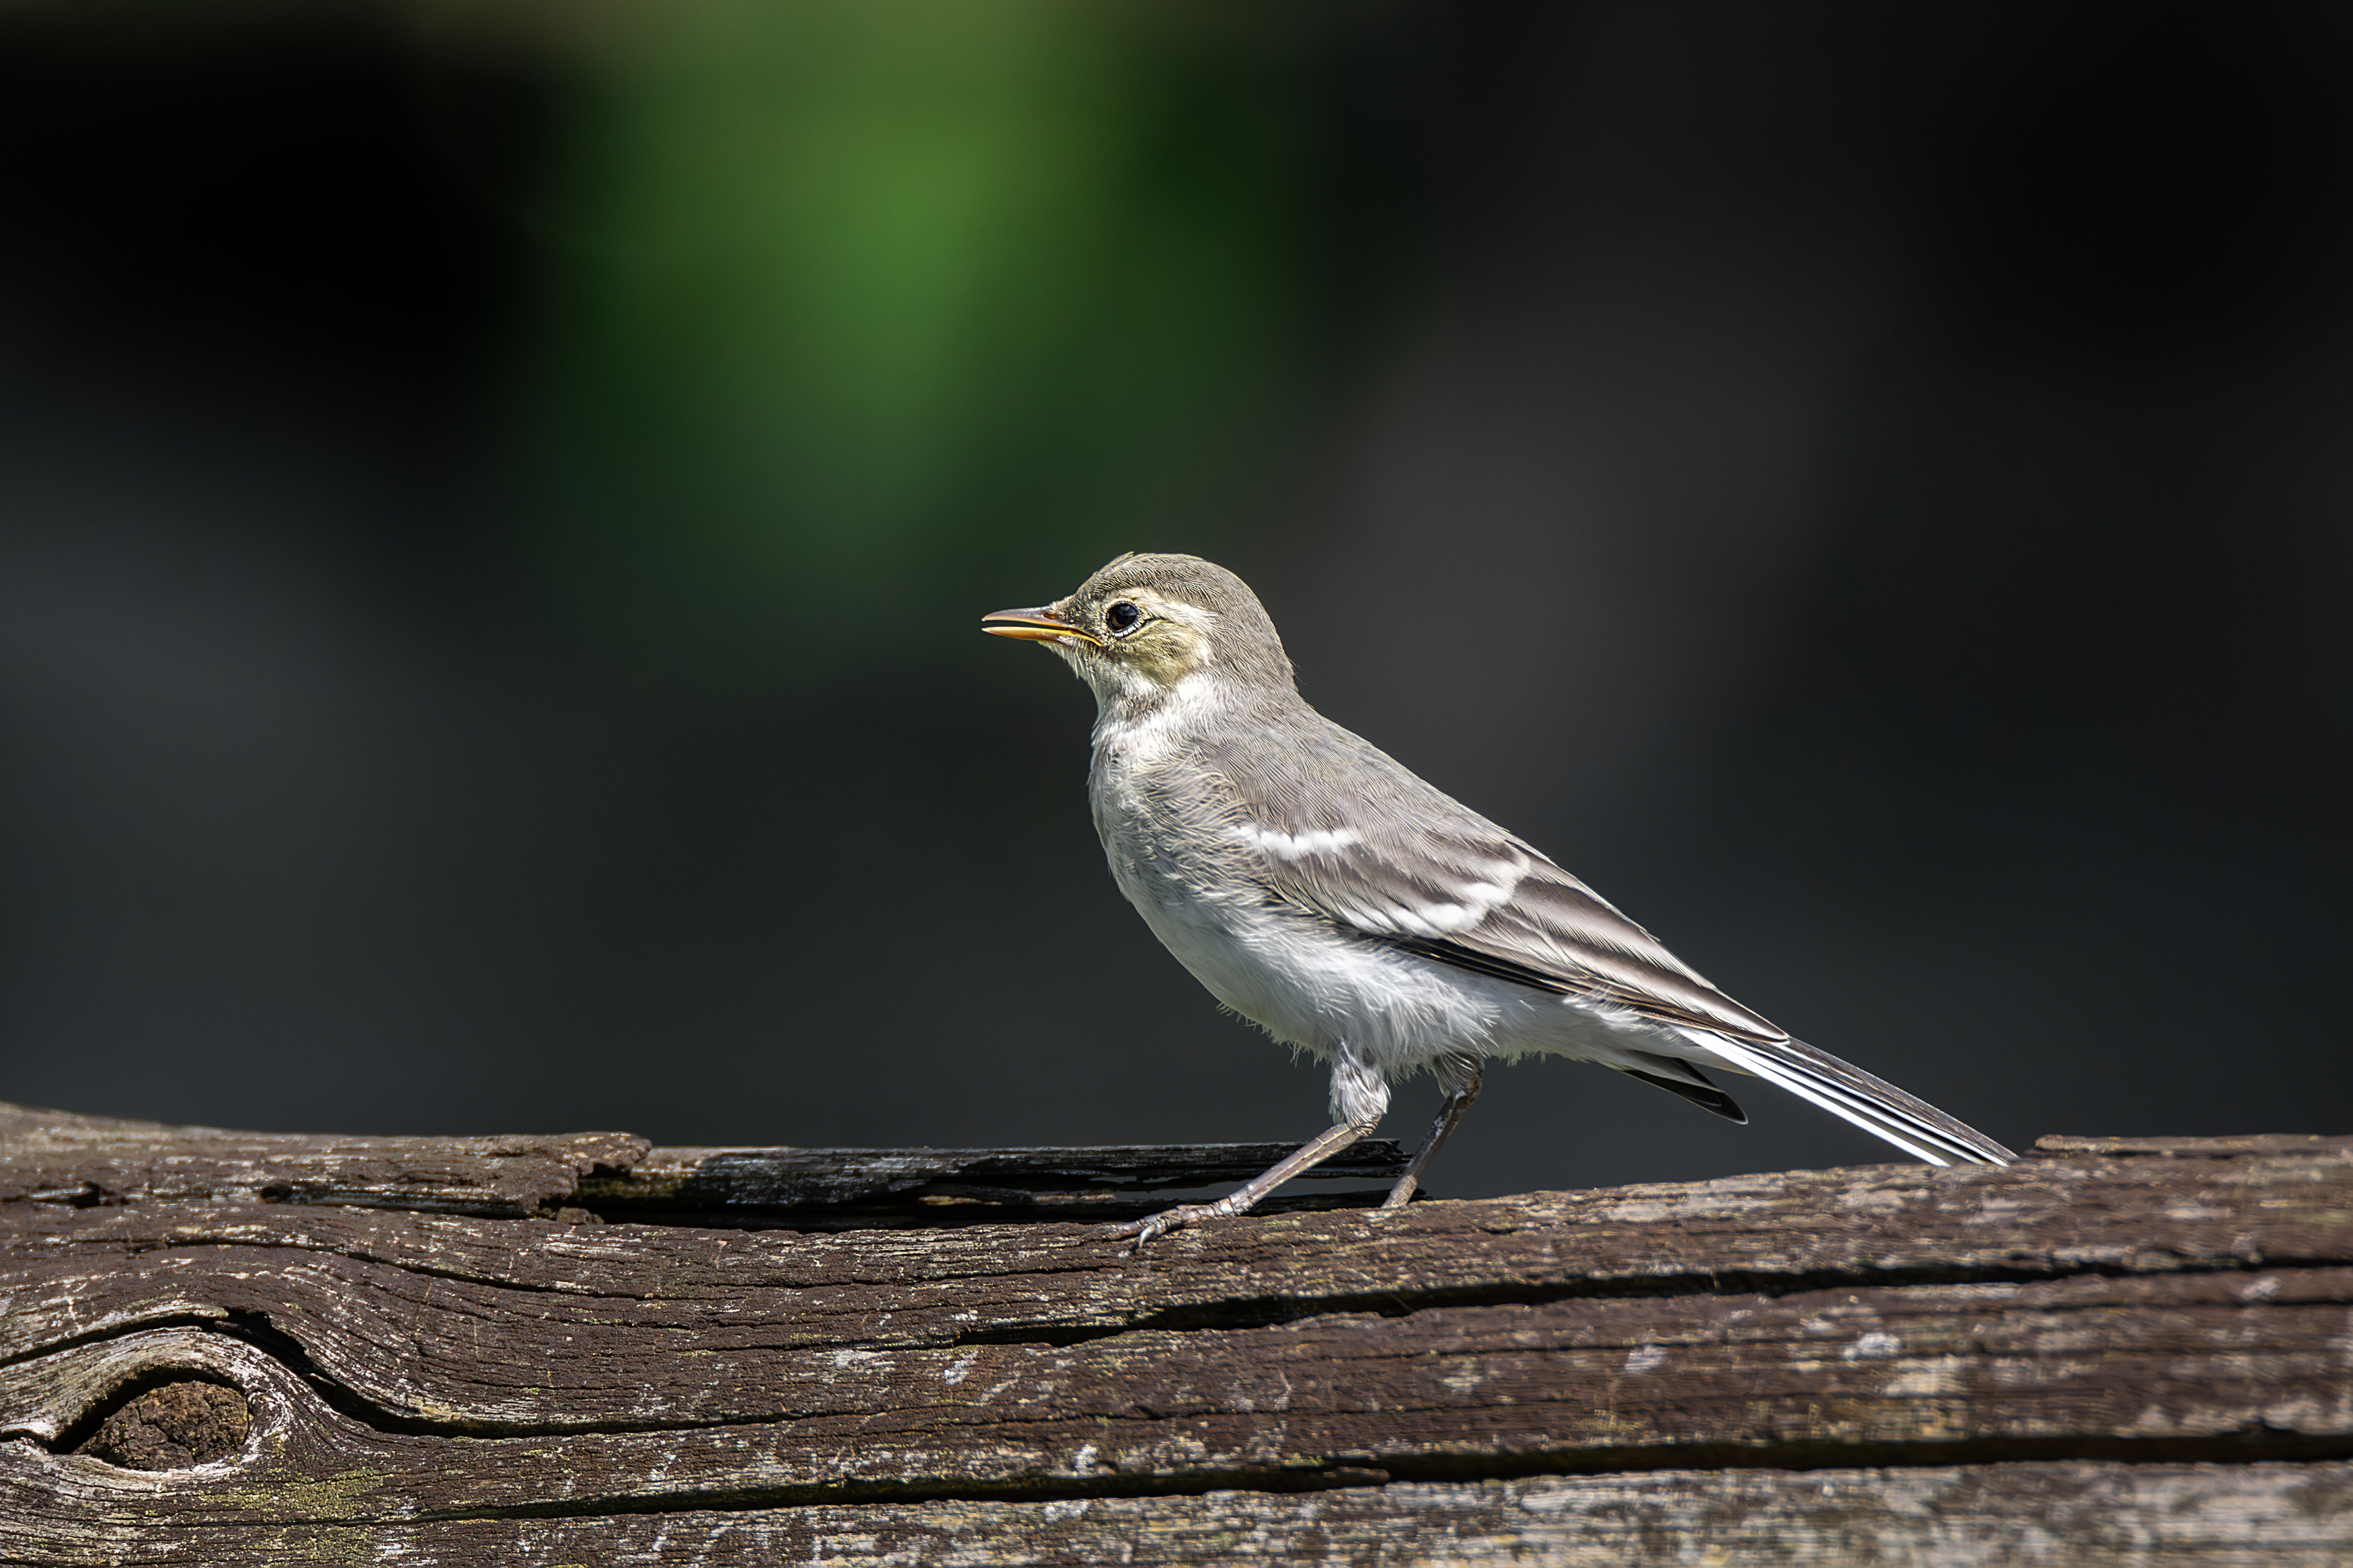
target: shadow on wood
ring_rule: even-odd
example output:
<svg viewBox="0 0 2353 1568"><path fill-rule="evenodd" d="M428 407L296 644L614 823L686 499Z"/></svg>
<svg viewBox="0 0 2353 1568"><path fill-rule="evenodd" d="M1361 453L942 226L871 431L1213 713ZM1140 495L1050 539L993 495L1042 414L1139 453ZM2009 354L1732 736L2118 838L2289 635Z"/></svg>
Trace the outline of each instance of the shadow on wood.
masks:
<svg viewBox="0 0 2353 1568"><path fill-rule="evenodd" d="M1151 1193L1238 1177L1268 1157L1253 1147L1029 1151L656 1151L626 1135L445 1140L284 1138L0 1110L0 1562L269 1563L399 1555L438 1563L1686 1562L1982 1563L2048 1552L2098 1564L2339 1563L2353 1542L2353 1139L2051 1140L2010 1170L1870 1167L1368 1211L1378 1187L1176 1234L1132 1257L1084 1223L1151 1206ZM1398 1158L1379 1145L1336 1173L1378 1180Z"/></svg>

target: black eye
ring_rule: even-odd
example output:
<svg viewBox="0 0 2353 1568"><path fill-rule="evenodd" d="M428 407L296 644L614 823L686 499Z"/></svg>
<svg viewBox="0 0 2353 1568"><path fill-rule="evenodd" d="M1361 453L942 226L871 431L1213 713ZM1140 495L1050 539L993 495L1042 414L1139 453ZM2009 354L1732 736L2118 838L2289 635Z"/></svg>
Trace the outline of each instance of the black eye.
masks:
<svg viewBox="0 0 2353 1568"><path fill-rule="evenodd" d="M1124 635L1133 630L1144 618L1142 612L1133 604L1120 600L1111 605L1104 613L1104 623L1113 635Z"/></svg>

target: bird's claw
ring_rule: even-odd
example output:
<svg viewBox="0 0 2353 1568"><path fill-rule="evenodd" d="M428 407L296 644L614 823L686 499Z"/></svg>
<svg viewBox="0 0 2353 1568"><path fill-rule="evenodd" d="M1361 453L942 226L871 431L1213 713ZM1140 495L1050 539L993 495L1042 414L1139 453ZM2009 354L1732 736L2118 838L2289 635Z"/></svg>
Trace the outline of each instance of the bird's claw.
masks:
<svg viewBox="0 0 2353 1568"><path fill-rule="evenodd" d="M1169 1231L1211 1218L1223 1217L1229 1211L1214 1204L1177 1205L1141 1219L1103 1227L1103 1235L1112 1239L1134 1239L1134 1246L1126 1250L1128 1256L1139 1255L1151 1241Z"/></svg>

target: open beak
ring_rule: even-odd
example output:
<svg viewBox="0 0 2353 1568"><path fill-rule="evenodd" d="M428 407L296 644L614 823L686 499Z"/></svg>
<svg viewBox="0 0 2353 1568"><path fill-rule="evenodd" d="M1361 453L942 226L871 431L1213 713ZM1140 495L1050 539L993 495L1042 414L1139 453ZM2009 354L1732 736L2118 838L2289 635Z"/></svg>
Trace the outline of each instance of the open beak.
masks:
<svg viewBox="0 0 2353 1568"><path fill-rule="evenodd" d="M1062 637L1074 637L1098 647L1103 646L1101 639L1057 615L1049 607L1000 610L984 616L981 629L989 634L1026 640L1049 641Z"/></svg>

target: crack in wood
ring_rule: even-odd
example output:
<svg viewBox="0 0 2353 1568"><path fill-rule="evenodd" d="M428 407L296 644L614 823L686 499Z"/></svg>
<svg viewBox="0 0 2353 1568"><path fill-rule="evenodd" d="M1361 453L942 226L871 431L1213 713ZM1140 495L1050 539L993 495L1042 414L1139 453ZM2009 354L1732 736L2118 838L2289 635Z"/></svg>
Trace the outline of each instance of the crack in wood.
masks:
<svg viewBox="0 0 2353 1568"><path fill-rule="evenodd" d="M1092 1479L958 1486L858 1482L756 1489L733 1494L691 1493L588 1500L510 1508L419 1513L417 1521L547 1518L595 1518L688 1512L735 1512L820 1506L876 1508L919 1503L1038 1503L1208 1496L1229 1491L1281 1496L1410 1483L1459 1485L1545 1478L1598 1477L1671 1470L1698 1474L1767 1469L1785 1472L1917 1469L2079 1460L2137 1466L2341 1462L2353 1459L2353 1439L2314 1439L2255 1431L2234 1437L2201 1439L2119 1439L2086 1446L2062 1439L1905 1445L1828 1445L1671 1447L1600 1456L1581 1452L1535 1453L1448 1463L1384 1458L1363 1464L1277 1470L1241 1468Z"/></svg>
<svg viewBox="0 0 2353 1568"><path fill-rule="evenodd" d="M1742 1272L1632 1277L1541 1284L1440 1288L1416 1292L1387 1291L1356 1296L1230 1298L1175 1307L1119 1324L1041 1332L1022 1330L978 1331L955 1337L951 1344L1079 1344L1135 1332L1210 1332L1282 1325L1327 1316L1360 1313L1397 1319L1431 1309L1588 1300L1622 1300L1747 1296L1773 1299L1851 1289L1894 1289L1965 1284L2028 1284L2078 1279L2138 1279L2149 1273L2103 1262L2039 1270L1988 1268L1964 1270L1908 1268L1813 1271L1779 1275ZM2182 1274L2258 1274L2275 1269L2327 1268L2335 1258L2265 1258L2259 1261L2191 1262L2175 1272Z"/></svg>

